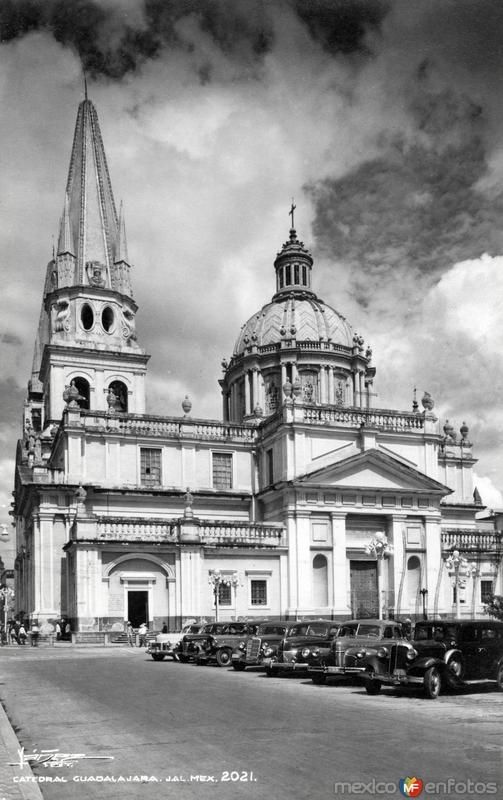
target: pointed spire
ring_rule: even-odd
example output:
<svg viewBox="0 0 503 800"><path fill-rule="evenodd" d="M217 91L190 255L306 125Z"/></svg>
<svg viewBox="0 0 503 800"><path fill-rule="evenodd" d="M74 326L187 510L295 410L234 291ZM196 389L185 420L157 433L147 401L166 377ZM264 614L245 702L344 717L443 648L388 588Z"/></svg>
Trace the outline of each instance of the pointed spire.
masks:
<svg viewBox="0 0 503 800"><path fill-rule="evenodd" d="M95 276L99 273L101 285L105 288L119 289L123 293L131 296L129 271L117 276L114 264L119 260L127 262L127 252L124 223L119 223L97 114L93 104L87 97L87 83L85 79L85 99L80 103L76 123L66 191L69 204L64 217L63 234L72 245L72 252L76 258L75 284L80 285L96 284Z"/></svg>
<svg viewBox="0 0 503 800"><path fill-rule="evenodd" d="M116 249L114 262L117 263L123 262L129 264L127 245L123 205L121 200L119 216L119 226Z"/></svg>
<svg viewBox="0 0 503 800"><path fill-rule="evenodd" d="M75 256L75 249L71 230L69 212L69 201L68 194L66 194L63 214L61 219L57 255L69 254Z"/></svg>

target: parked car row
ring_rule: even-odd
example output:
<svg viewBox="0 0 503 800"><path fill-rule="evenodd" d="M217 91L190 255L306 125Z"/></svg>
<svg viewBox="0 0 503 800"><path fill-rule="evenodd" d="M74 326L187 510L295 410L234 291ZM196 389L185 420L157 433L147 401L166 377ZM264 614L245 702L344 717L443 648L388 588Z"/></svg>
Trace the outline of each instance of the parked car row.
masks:
<svg viewBox="0 0 503 800"><path fill-rule="evenodd" d="M216 663L219 667L231 666L238 672L250 666L262 667L269 676L295 673L310 676L314 684L324 684L329 678L360 677L368 694L376 695L384 685L421 687L428 698L435 699L443 689L491 683L503 691L503 622L491 620L429 620L416 623L412 640L408 640L401 624L392 620L364 619L340 623L329 620L302 620L291 622L261 619L244 622L193 624L176 646L155 643L148 649L155 661L169 655L182 662L194 661L199 664Z"/></svg>

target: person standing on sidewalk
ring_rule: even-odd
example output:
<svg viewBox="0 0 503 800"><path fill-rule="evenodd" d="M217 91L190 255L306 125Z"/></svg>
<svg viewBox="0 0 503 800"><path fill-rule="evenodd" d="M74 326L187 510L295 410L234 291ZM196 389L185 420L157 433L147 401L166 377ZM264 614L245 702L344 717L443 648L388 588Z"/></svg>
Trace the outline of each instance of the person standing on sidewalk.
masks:
<svg viewBox="0 0 503 800"><path fill-rule="evenodd" d="M20 624L20 626L18 632L18 641L20 645L25 645L27 636L26 630L24 624Z"/></svg>
<svg viewBox="0 0 503 800"><path fill-rule="evenodd" d="M38 646L39 632L39 628L35 620L32 624L30 634L31 632L31 646L36 647Z"/></svg>
<svg viewBox="0 0 503 800"><path fill-rule="evenodd" d="M146 637L147 637L148 628L146 623L142 623L139 628L138 630L139 638L139 647L146 647L147 645L147 641Z"/></svg>
<svg viewBox="0 0 503 800"><path fill-rule="evenodd" d="M134 631L130 621L126 621L126 630L127 640L130 646L134 648Z"/></svg>

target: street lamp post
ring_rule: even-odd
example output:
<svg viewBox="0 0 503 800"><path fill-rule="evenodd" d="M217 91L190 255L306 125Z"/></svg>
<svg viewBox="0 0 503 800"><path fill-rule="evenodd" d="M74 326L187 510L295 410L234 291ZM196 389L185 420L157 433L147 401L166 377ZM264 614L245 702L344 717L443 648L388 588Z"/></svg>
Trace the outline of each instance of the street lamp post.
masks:
<svg viewBox="0 0 503 800"><path fill-rule="evenodd" d="M445 560L446 567L451 577L453 587L455 588L456 598L456 617L459 618L460 614L460 590L465 588L467 578L476 574L477 566L475 562L470 562L455 549Z"/></svg>
<svg viewBox="0 0 503 800"><path fill-rule="evenodd" d="M377 560L378 578L378 612L379 619L383 619L382 586L382 563L385 557L392 555L393 551L392 546L384 532L378 532L365 547L365 552L373 557Z"/></svg>
<svg viewBox="0 0 503 800"><path fill-rule="evenodd" d="M422 597L422 604L423 620L427 620L426 603L426 598L428 594L428 589L424 587L420 591L420 593Z"/></svg>
<svg viewBox="0 0 503 800"><path fill-rule="evenodd" d="M222 585L229 586L236 588L239 584L239 580L236 573L229 575L222 574L222 572L218 569L214 569L209 572L208 584L212 585L215 603L215 621L218 622L219 606L219 590Z"/></svg>
<svg viewBox="0 0 503 800"><path fill-rule="evenodd" d="M9 605L10 601L14 599L15 595L14 590L9 587L0 587L0 596L3 600L4 622L4 632L6 642L7 640L7 629L8 621Z"/></svg>

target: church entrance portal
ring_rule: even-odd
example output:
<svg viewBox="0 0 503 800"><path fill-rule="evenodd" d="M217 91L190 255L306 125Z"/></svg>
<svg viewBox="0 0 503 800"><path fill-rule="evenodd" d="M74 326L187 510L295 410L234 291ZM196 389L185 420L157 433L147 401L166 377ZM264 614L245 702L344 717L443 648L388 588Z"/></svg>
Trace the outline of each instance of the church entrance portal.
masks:
<svg viewBox="0 0 503 800"><path fill-rule="evenodd" d="M378 582L377 575L377 566L375 562L367 561L354 561L350 561L351 609L352 618L369 618L378 617L379 613Z"/></svg>
<svg viewBox="0 0 503 800"><path fill-rule="evenodd" d="M135 628L144 623L148 623L149 619L148 596L148 591L144 590L128 590L128 619Z"/></svg>

